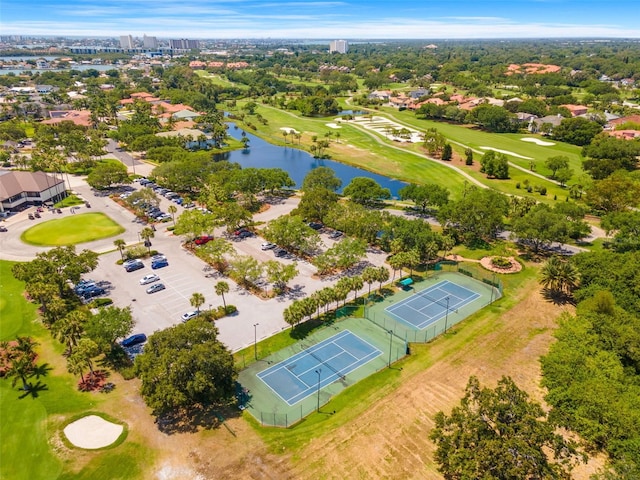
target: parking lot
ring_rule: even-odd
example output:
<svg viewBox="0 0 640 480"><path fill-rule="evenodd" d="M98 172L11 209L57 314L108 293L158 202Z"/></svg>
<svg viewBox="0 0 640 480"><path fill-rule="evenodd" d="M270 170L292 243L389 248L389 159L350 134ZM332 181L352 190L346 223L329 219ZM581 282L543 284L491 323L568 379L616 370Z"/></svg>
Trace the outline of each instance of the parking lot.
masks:
<svg viewBox="0 0 640 480"><path fill-rule="evenodd" d="M252 345L255 333L258 341L290 327L283 321L283 311L294 300L308 295L319 289L332 285L339 279L338 275L320 278L316 275L316 269L308 262L289 255L279 258L274 255L274 250L261 250L261 244L266 240L259 236L244 238L229 238L237 253L251 256L262 262L273 259L285 263L297 262L299 273L289 284L290 290L288 294L267 300L261 299L238 287L230 278L213 276L202 261L182 247L182 238L175 236L165 228L173 222L157 224L151 248L166 255L169 266L152 271L150 260L144 260L145 268L127 273L122 265L117 265L120 255L113 245L114 238L123 238L129 244L139 243L138 235L143 226L137 222L133 214L106 196L94 196L92 190L79 177L72 177L72 189L83 197L91 200L92 210L107 214L127 230L116 237L78 245L77 250L87 248L101 253L98 267L84 278L109 283L107 294L118 307L131 306L136 325L133 333L150 333L180 323L182 314L191 310L190 297L195 291L203 294L206 300L201 309L222 305L222 298L215 294L214 285L224 279L230 286L230 292L224 296L227 303L238 307L238 314L217 320L221 340L233 351ZM6 224L10 229L0 237L0 251L5 259L27 261L46 248L24 245L19 234L37 222L72 214L67 207L58 215L47 213L42 219L28 220L28 210L12 217ZM253 218L258 222L266 222L290 212L298 203L298 197L288 197L275 203ZM151 294L146 293L147 285L140 285L140 279L150 273L157 273L167 289ZM385 256L383 252L370 251L367 255L367 262L376 266L384 263ZM329 232L320 232L325 247L330 247L336 240L329 238ZM165 211L172 202L161 196L160 208ZM215 236L223 235L223 229L216 229ZM143 188L138 184L133 183L133 189ZM184 210L179 205L177 216Z"/></svg>

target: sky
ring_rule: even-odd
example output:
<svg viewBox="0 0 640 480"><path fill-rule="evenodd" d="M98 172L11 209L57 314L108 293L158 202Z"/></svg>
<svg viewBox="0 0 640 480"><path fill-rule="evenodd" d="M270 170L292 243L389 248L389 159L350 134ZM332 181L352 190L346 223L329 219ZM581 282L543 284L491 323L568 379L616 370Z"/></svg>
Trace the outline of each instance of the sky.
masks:
<svg viewBox="0 0 640 480"><path fill-rule="evenodd" d="M210 38L359 39L434 39L599 37L640 38L640 0L363 0L45 0L0 0L0 32L4 35L115 36L129 34L137 38L145 34L165 38Z"/></svg>

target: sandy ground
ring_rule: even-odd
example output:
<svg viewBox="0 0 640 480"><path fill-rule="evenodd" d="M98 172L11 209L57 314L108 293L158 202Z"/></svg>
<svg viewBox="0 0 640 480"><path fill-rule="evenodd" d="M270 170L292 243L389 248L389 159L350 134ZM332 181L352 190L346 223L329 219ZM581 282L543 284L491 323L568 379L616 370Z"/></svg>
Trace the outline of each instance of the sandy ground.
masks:
<svg viewBox="0 0 640 480"><path fill-rule="evenodd" d="M327 123L326 126L333 129L338 129L343 128L335 123Z"/></svg>
<svg viewBox="0 0 640 480"><path fill-rule="evenodd" d="M124 426L109 422L96 415L89 415L69 424L64 429L64 434L72 444L78 447L86 449L96 449L108 446L115 442L122 433Z"/></svg>
<svg viewBox="0 0 640 480"><path fill-rule="evenodd" d="M201 433L161 433L139 395L139 380L119 381L107 413L129 424L129 441L142 443L154 452L154 462L150 462L143 478L169 480L188 479L349 479L356 478L379 479L442 479L433 461L434 446L428 437L433 425L433 417L439 411L449 412L459 402L470 375L477 375L483 385L493 386L502 375L509 375L537 401L542 402L544 393L540 386L540 356L548 351L556 324L555 320L564 309L543 299L536 284L534 280L517 292L511 292L516 296L514 308L498 311L491 321L467 322L431 344L415 347L423 349L424 364L414 363L404 367L397 385L379 393L379 399L359 415L341 420L341 411L335 414L336 428L291 451L266 445L255 430L242 418L228 418L225 426ZM599 464L595 462L573 470L572 479L587 480ZM462 340L464 348L454 346Z"/></svg>
<svg viewBox="0 0 640 480"><path fill-rule="evenodd" d="M295 129L290 127L281 127L280 130L285 132L288 134L296 134L300 133Z"/></svg>
<svg viewBox="0 0 640 480"><path fill-rule="evenodd" d="M492 148L494 147L480 146L482 147L478 147L482 150L491 150L508 155L528 160L534 160L532 159L534 158L525 156L509 151L500 149Z"/></svg>
<svg viewBox="0 0 640 480"><path fill-rule="evenodd" d="M534 143L541 146L552 146L556 144L553 142L544 141L537 138L525 137L527 138L521 138L521 141L527 142Z"/></svg>

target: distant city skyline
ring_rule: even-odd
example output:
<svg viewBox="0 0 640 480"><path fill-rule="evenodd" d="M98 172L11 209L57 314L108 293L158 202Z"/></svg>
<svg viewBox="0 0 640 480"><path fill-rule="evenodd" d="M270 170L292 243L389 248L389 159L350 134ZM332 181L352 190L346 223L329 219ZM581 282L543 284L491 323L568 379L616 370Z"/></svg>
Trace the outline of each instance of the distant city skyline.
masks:
<svg viewBox="0 0 640 480"><path fill-rule="evenodd" d="M103 0L99 4L86 0L31 0L27 9L21 2L3 2L0 24L3 35L90 36L126 36L142 37L143 33L162 38L228 39L232 38L371 39L565 38L577 37L640 38L640 26L637 21L638 0L618 0L611 2L595 0L434 0L423 2L389 2L385 0L295 0L289 1L257 0L203 0L181 3L165 0Z"/></svg>

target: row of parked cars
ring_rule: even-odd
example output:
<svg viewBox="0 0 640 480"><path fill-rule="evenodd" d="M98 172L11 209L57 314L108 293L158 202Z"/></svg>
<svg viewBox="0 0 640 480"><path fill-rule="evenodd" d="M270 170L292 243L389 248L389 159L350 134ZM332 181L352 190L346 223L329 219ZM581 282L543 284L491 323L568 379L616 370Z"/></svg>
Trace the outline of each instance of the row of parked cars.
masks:
<svg viewBox="0 0 640 480"><path fill-rule="evenodd" d="M166 188L160 186L156 184L150 180L145 178L140 178L138 181L140 185L144 186L144 187L153 189L157 194L161 195L179 205L181 205L185 208L193 208L195 205L192 203L184 203L184 199L177 193L173 192Z"/></svg>
<svg viewBox="0 0 640 480"><path fill-rule="evenodd" d="M108 289L111 284L107 281L103 281L97 282L93 280L88 280L82 279L73 288L74 292L78 295L83 302L89 302L94 298L102 296L106 294Z"/></svg>

